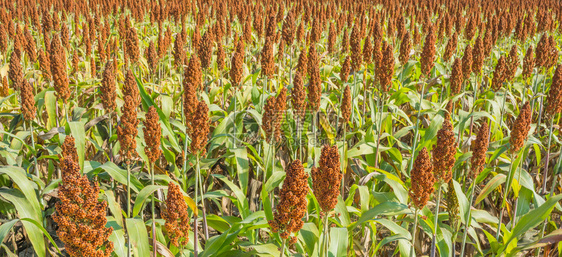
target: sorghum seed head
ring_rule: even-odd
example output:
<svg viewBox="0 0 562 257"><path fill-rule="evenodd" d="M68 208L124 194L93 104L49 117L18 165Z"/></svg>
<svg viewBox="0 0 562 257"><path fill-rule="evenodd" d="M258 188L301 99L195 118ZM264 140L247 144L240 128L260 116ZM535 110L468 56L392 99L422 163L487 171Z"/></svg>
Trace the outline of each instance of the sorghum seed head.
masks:
<svg viewBox="0 0 562 257"><path fill-rule="evenodd" d="M435 178L432 172L433 168L427 149L424 147L419 153L415 160L413 167L410 174L411 180L411 187L409 193L415 206L419 209L423 209L430 197L434 190Z"/></svg>
<svg viewBox="0 0 562 257"><path fill-rule="evenodd" d="M323 212L328 212L334 208L336 204L340 189L342 176L340 169L340 158L337 146L331 146L325 145L322 149L320 158L319 167L313 167L311 172L313 184L313 191Z"/></svg>
<svg viewBox="0 0 562 257"><path fill-rule="evenodd" d="M452 176L451 170L455 162L456 146L457 146L452 124L450 120L450 116L447 112L442 127L437 134L437 141L432 153L433 161L433 170L436 181L441 182L448 183Z"/></svg>
<svg viewBox="0 0 562 257"><path fill-rule="evenodd" d="M304 167L299 160L294 160L286 169L286 176L282 187L279 192L279 202L274 213L274 219L268 222L274 233L281 233L282 238L287 239L290 235L292 233L296 234L302 227L304 223L302 219L306 213L307 209L307 195L309 190L308 181L308 174L304 171Z"/></svg>
<svg viewBox="0 0 562 257"><path fill-rule="evenodd" d="M511 130L511 134L510 143L511 145L510 149L511 153L517 152L524 144L531 126L532 116L531 108L528 102L523 105L520 111L519 115L513 124Z"/></svg>
<svg viewBox="0 0 562 257"><path fill-rule="evenodd" d="M162 216L165 220L165 228L172 244L177 247L188 245L188 236L190 227L189 224L189 218L187 210L187 206L182 193L180 187L173 182L168 183L168 191L166 201L166 208L163 209Z"/></svg>
<svg viewBox="0 0 562 257"><path fill-rule="evenodd" d="M103 78L101 82L100 90L102 95L102 103L104 108L107 113L111 113L115 110L116 104L115 100L116 98L116 83L114 70L112 61L107 61L105 69L103 73Z"/></svg>
<svg viewBox="0 0 562 257"><path fill-rule="evenodd" d="M150 106L145 118L143 130L144 138L146 146L145 151L148 158L151 163L155 163L159 158L161 154L160 146L161 134L161 128L159 122L159 117L156 109L154 106Z"/></svg>
<svg viewBox="0 0 562 257"><path fill-rule="evenodd" d="M483 170L485 165L486 159L486 153L488 149L489 143L489 128L487 122L484 122L480 127L475 141L472 142L471 148L472 152L471 163L472 167L470 175L472 179L476 178Z"/></svg>

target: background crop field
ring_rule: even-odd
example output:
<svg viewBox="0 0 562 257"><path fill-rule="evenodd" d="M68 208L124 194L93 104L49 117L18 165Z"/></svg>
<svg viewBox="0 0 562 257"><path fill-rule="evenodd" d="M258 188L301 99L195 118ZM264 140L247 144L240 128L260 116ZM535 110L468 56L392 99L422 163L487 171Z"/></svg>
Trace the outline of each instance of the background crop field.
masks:
<svg viewBox="0 0 562 257"><path fill-rule="evenodd" d="M0 256L415 256L554 256L562 254L561 157L562 65L560 61L562 2L556 0L526 1L368 0L132 0L0 0Z"/></svg>

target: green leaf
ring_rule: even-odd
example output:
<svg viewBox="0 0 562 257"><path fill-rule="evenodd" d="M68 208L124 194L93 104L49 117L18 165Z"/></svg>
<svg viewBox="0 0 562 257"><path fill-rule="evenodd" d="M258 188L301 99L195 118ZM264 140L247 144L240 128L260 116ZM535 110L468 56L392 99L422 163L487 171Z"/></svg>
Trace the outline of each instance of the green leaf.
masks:
<svg viewBox="0 0 562 257"><path fill-rule="evenodd" d="M242 218L243 218L247 217L250 213L249 212L249 205L246 197L242 190L226 177L222 175L217 174L213 174L214 177L218 178L224 182L234 193L235 196L237 200L235 202L241 213Z"/></svg>
<svg viewBox="0 0 562 257"><path fill-rule="evenodd" d="M102 165L98 167L104 170L114 179L120 183L124 185L127 185L127 170L122 169L112 162L107 162ZM130 180L131 184L131 188L134 192L138 193L143 187L143 185L137 180L135 176L131 176Z"/></svg>
<svg viewBox="0 0 562 257"><path fill-rule="evenodd" d="M374 219L378 215L394 215L406 213L410 212L407 206L404 204L396 202L384 202L372 208L366 212L362 213L360 218L355 222L348 226L348 230L352 231L356 226L362 224L367 221Z"/></svg>
<svg viewBox="0 0 562 257"><path fill-rule="evenodd" d="M457 198L459 206L459 210L462 222L463 221L466 225L467 223L466 218L470 207L469 204L468 200L465 194L464 194L460 185L456 180L452 180L453 182L454 188Z"/></svg>
<svg viewBox="0 0 562 257"><path fill-rule="evenodd" d="M330 233L329 257L347 256L348 236L348 230L345 228L339 228L335 227L337 228L331 228Z"/></svg>
<svg viewBox="0 0 562 257"><path fill-rule="evenodd" d="M549 199L543 204L537 208L531 211L522 217L521 218L515 227L512 232L505 241L505 245L509 245L512 240L516 239L523 234L543 222L550 214L554 207L562 198L562 193Z"/></svg>
<svg viewBox="0 0 562 257"><path fill-rule="evenodd" d="M122 214L122 210L120 206L115 200L114 192L110 190L108 190L104 192L106 196L108 204L108 206L110 209L118 225L122 227L124 226Z"/></svg>
<svg viewBox="0 0 562 257"><path fill-rule="evenodd" d="M0 188L0 195L14 205L21 220L22 219L28 218L31 220L41 220L39 214L42 212L36 213L27 198L19 190L13 189ZM23 225L28 236L28 238L32 244L36 254L40 257L46 256L46 248L44 239L42 231L30 222L23 222Z"/></svg>
<svg viewBox="0 0 562 257"><path fill-rule="evenodd" d="M56 120L58 116L57 117L56 109L57 99L56 101L55 91L47 91L45 94L45 107L47 112L48 118L47 129L52 129L50 128L56 127Z"/></svg>
<svg viewBox="0 0 562 257"><path fill-rule="evenodd" d="M81 170L83 171L85 154L85 141L86 139L84 127L84 123L81 121L75 122L77 121L73 121L68 123L72 134L75 140L75 144L77 152L79 158L79 162Z"/></svg>
<svg viewBox="0 0 562 257"><path fill-rule="evenodd" d="M506 175L502 174L496 174L498 175L494 176L482 190L476 199L474 205L476 205L486 198L486 196L495 190L495 189L506 181Z"/></svg>
<svg viewBox="0 0 562 257"><path fill-rule="evenodd" d="M143 219L129 218L126 221L127 233L131 241L131 245L133 252L135 256L146 257L150 257L150 250L148 238L148 234Z"/></svg>
<svg viewBox="0 0 562 257"><path fill-rule="evenodd" d="M207 220L207 224L214 229L221 233L223 233L229 229L231 228L231 227L230 223L229 223L221 217L213 214L210 214L206 216Z"/></svg>
<svg viewBox="0 0 562 257"><path fill-rule="evenodd" d="M247 193L248 184L249 180L249 163L247 153L247 148L236 148L230 150L234 153L236 164L237 172L239 179L239 183L241 188L244 193Z"/></svg>
<svg viewBox="0 0 562 257"><path fill-rule="evenodd" d="M4 174L8 175L21 191L25 196L25 197L30 204L33 209L33 212L37 215L33 216L38 220L42 220L39 215L42 211L41 207L34 188L35 188L34 184L30 181L26 175L26 171L19 167L9 166L0 166L0 174Z"/></svg>
<svg viewBox="0 0 562 257"><path fill-rule="evenodd" d="M57 249L58 253L62 253L51 236L42 225L35 220L28 218L22 218L21 220L24 225L25 225L26 222L30 222L32 224L42 232L49 240L53 246Z"/></svg>
<svg viewBox="0 0 562 257"><path fill-rule="evenodd" d="M137 216L142 209L145 202L147 198L153 194L153 192L159 189L163 189L167 188L166 186L156 185L148 185L140 191L135 200L135 201L132 212L132 216L133 218Z"/></svg>
<svg viewBox="0 0 562 257"><path fill-rule="evenodd" d="M13 227L15 223L19 221L18 219L14 219L7 222L6 222L0 226L0 244L3 242L6 236L12 228Z"/></svg>
<svg viewBox="0 0 562 257"><path fill-rule="evenodd" d="M120 257L124 257L127 256L127 251L126 247L125 234L123 229L114 229L112 233L109 237L109 239L114 245L114 251L113 251L116 255Z"/></svg>

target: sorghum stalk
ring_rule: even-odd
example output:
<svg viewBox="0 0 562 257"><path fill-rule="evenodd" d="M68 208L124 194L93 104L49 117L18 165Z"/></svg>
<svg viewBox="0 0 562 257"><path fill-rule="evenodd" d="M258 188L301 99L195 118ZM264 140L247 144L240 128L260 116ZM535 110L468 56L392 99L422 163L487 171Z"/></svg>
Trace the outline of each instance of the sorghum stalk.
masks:
<svg viewBox="0 0 562 257"><path fill-rule="evenodd" d="M547 198L545 199L549 199L553 194L556 187L558 176L553 176L553 179L551 188ZM545 232L548 220L548 218L547 217L544 221L543 226L541 230L540 237L541 239L544 235L544 231ZM561 166L562 164L562 158L558 158L558 162L557 166ZM562 156L562 147L559 152L559 156ZM536 256L538 256L539 250L541 249L537 249Z"/></svg>
<svg viewBox="0 0 562 257"><path fill-rule="evenodd" d="M286 240L287 239L282 239L282 244L280 253L280 257L284 257L285 246Z"/></svg>
<svg viewBox="0 0 562 257"><path fill-rule="evenodd" d="M546 161L543 173L543 178L542 193L545 194L546 194L546 187L547 179L549 164L550 150L551 146L551 142L553 131L553 125L555 122L554 118L555 116L556 115L552 115L550 127L549 132L548 142L547 146Z"/></svg>
<svg viewBox="0 0 562 257"><path fill-rule="evenodd" d="M376 150L375 161L376 168L378 168L378 160L380 144L380 140L382 133L382 124L383 120L382 120L384 109L384 105L386 100L386 96L385 92L380 92L379 96L378 103L380 103L380 107L376 107L379 109L379 122L377 131L378 133Z"/></svg>
<svg viewBox="0 0 562 257"><path fill-rule="evenodd" d="M127 218L131 218L130 205L131 198L130 193L130 174L131 176L130 168L130 164L127 164ZM131 241L128 228L127 229L127 256L130 256L131 252Z"/></svg>
<svg viewBox="0 0 562 257"><path fill-rule="evenodd" d="M434 222L434 228L432 232L433 232L431 249L430 256L435 256L436 252L436 238L438 226L438 218L440 205L441 195L441 191L442 183L439 182L437 188L437 193L436 206Z"/></svg>
<svg viewBox="0 0 562 257"><path fill-rule="evenodd" d="M329 231L329 221L328 212L325 213L324 222L323 236L324 238L323 243L323 248L322 252L326 255L323 256L328 256L328 249Z"/></svg>
<svg viewBox="0 0 562 257"><path fill-rule="evenodd" d="M513 174L512 173L514 159L516 156L513 152L511 155L511 161L507 179L506 178L506 183L504 187L504 192L502 195L501 207L499 220L497 225L496 240L499 240L499 236L500 234L503 217L505 206L507 199L507 194L509 193L509 189L511 186L511 182Z"/></svg>
<svg viewBox="0 0 562 257"><path fill-rule="evenodd" d="M198 216L197 204L198 188L199 181L200 177L199 175L200 167L200 157L198 152L196 155L196 169L195 186L194 201L196 205L196 210L194 210L194 256L197 257L198 255L198 226L197 220Z"/></svg>
<svg viewBox="0 0 562 257"><path fill-rule="evenodd" d="M151 206L152 230L153 248L157 248L156 247L156 238L155 213L155 199L154 194L151 194ZM151 173L151 185L154 186L154 163L151 163L149 172ZM157 255L157 251L154 249L153 250L153 257L156 257Z"/></svg>
<svg viewBox="0 0 562 257"><path fill-rule="evenodd" d="M471 191L470 196L469 207L468 212L467 212L465 221L466 221L465 225L465 229L463 234L463 238L461 248L461 252L460 256L464 256L466 241L468 230L471 224L472 217L471 214L471 209L473 202L474 192L474 188L476 184L476 179L474 179L471 184Z"/></svg>
<svg viewBox="0 0 562 257"><path fill-rule="evenodd" d="M412 229L412 247L411 245L409 256L414 256L414 252L416 236L418 220L418 214L419 210L417 207L415 210L414 225Z"/></svg>
<svg viewBox="0 0 562 257"><path fill-rule="evenodd" d="M422 80L422 90L420 94L420 100L417 112L417 117L416 121L415 134L413 141L412 151L412 155L411 160L409 166L409 170L411 170L414 163L414 156L416 148L417 140L419 133L419 122L421 109L423 98L424 93L426 84L426 82Z"/></svg>

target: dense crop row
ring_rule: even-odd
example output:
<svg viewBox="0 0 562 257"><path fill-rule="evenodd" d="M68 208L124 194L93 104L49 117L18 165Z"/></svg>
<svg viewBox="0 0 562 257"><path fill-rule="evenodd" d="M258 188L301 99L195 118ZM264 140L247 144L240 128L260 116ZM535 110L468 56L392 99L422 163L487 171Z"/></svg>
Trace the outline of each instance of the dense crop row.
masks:
<svg viewBox="0 0 562 257"><path fill-rule="evenodd" d="M561 250L561 148L562 72L559 55L562 26L562 4L558 1L491 1L287 0L283 1L155 0L126 1L70 0L2 0L0 4L0 256L364 256L436 256L557 255Z"/></svg>

